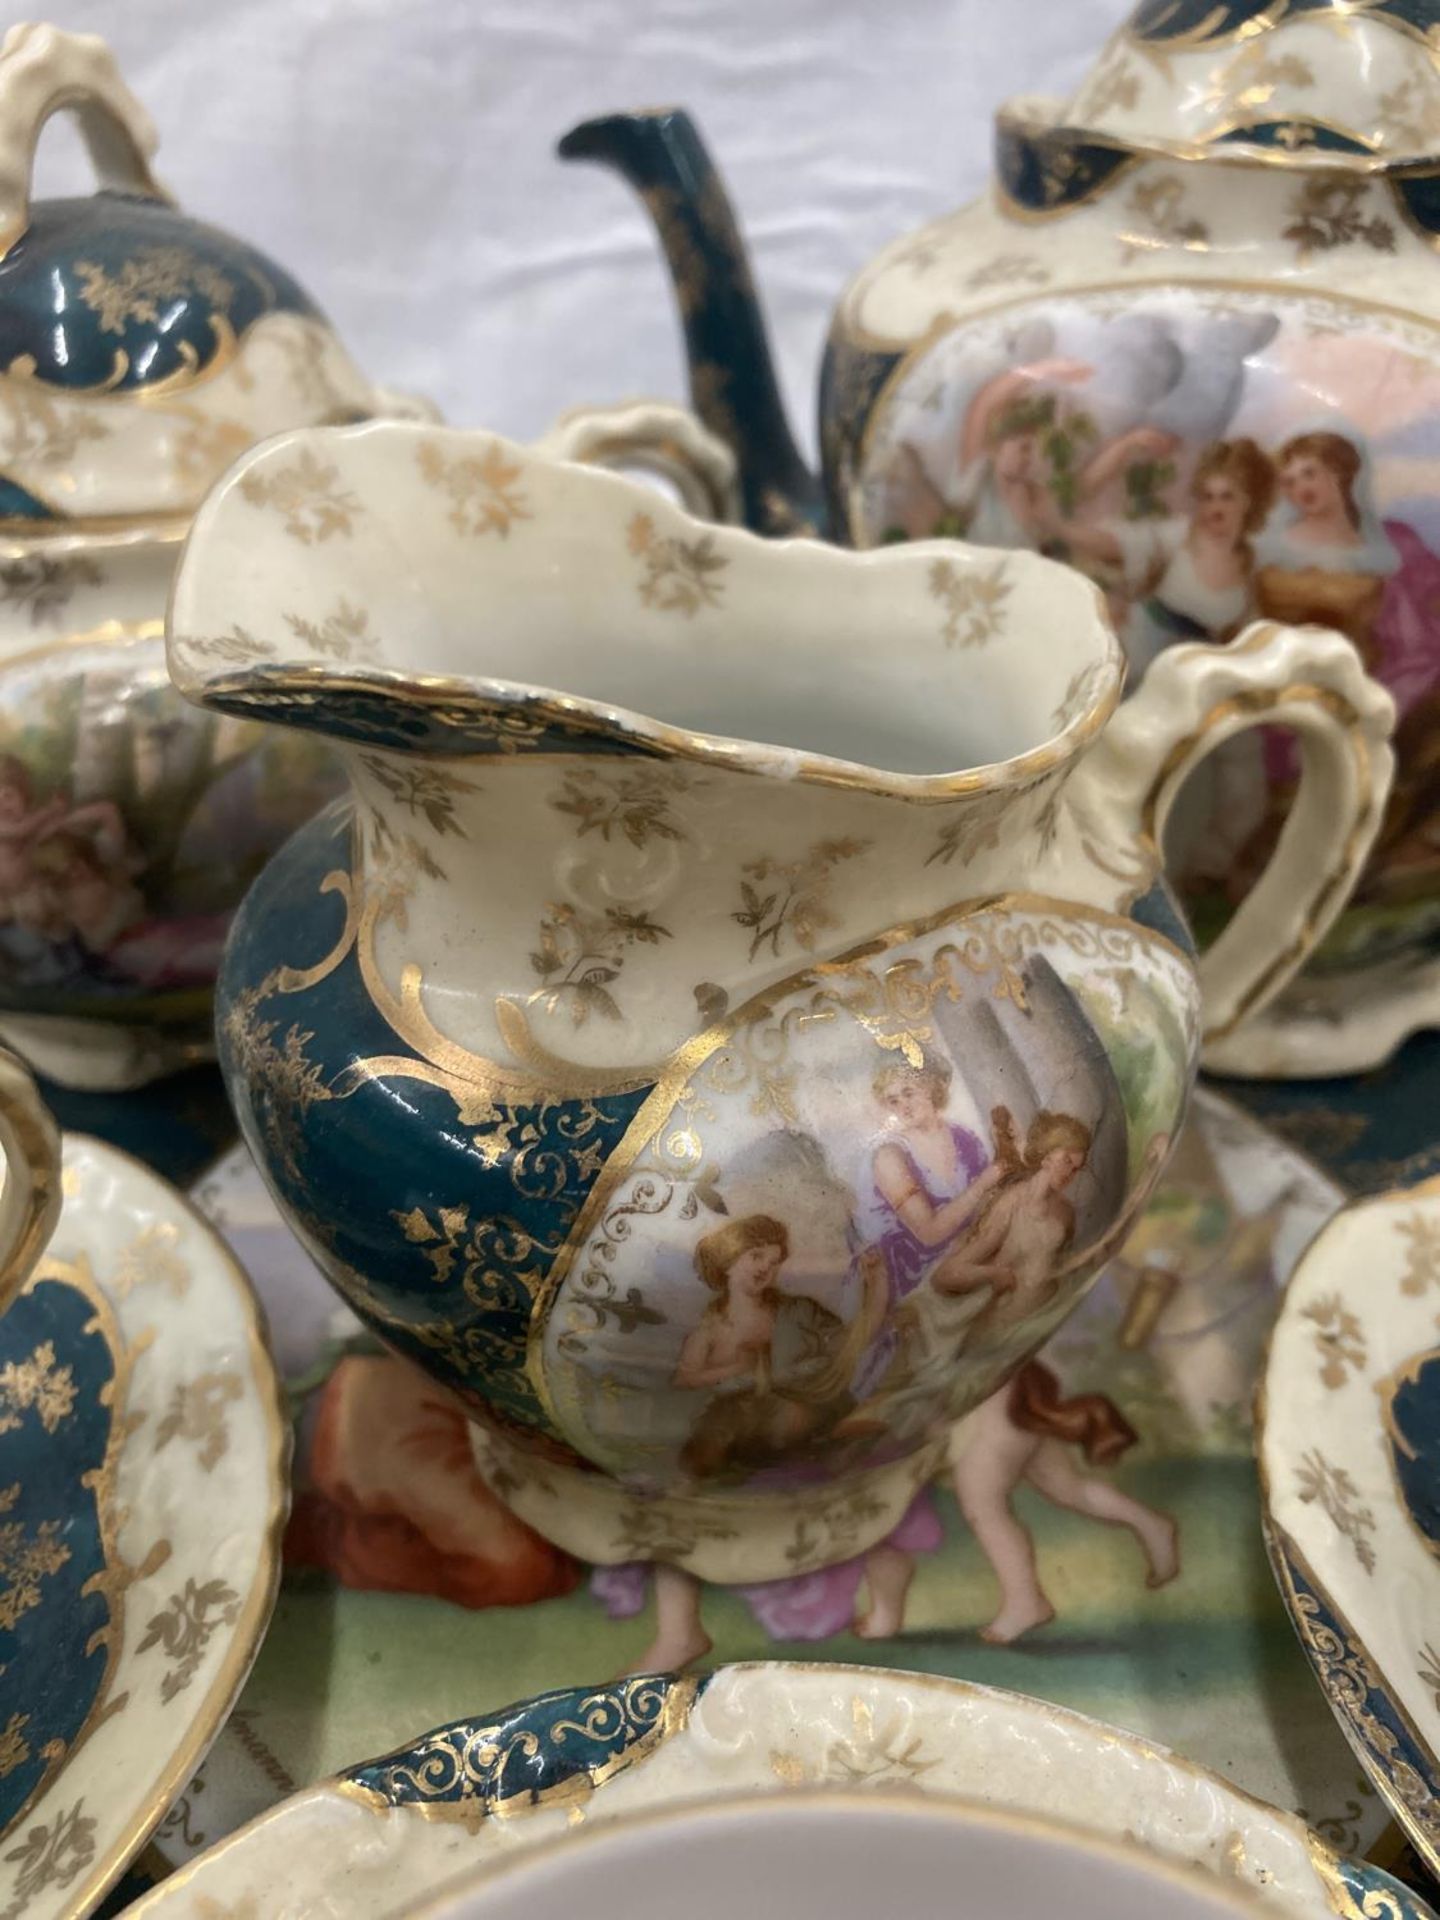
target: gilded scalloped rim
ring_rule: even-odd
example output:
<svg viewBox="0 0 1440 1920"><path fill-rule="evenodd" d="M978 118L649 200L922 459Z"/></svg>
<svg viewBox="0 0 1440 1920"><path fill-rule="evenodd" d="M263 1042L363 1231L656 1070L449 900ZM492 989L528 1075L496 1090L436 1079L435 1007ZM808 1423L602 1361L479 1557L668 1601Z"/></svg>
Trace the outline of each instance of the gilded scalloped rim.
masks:
<svg viewBox="0 0 1440 1920"><path fill-rule="evenodd" d="M83 1920L131 1862L187 1784L229 1716L258 1653L279 1590L282 1539L290 1505L289 1469L293 1434L271 1352L263 1312L246 1273L216 1229L190 1199L137 1158L94 1137L68 1133L65 1143L144 1181L152 1191L150 1202L157 1215L182 1218L203 1236L214 1259L215 1278L232 1287L242 1310L249 1370L247 1404L263 1426L269 1495L254 1573L217 1674L187 1718L181 1713L184 1729L128 1820L83 1876L62 1887L44 1888L27 1909L27 1920ZM23 1810L27 1825L63 1791L69 1759L46 1780L43 1791ZM48 1261L62 1259L67 1251L64 1210L39 1274ZM95 1286L108 1297L108 1282L97 1276Z"/></svg>

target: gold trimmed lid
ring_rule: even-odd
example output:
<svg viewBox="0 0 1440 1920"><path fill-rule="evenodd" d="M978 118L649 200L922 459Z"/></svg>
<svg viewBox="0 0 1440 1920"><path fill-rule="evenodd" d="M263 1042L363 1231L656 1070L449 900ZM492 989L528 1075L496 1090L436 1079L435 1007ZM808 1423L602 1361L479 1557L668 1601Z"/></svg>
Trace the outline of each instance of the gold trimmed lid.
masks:
<svg viewBox="0 0 1440 1920"><path fill-rule="evenodd" d="M1062 123L1139 147L1207 151L1237 147L1252 155L1258 150L1293 164L1360 165L1425 160L1440 153L1440 0L1140 0L1060 115Z"/></svg>
<svg viewBox="0 0 1440 1920"><path fill-rule="evenodd" d="M0 526L20 537L188 517L220 472L253 443L287 427L360 419L386 409L342 349L325 317L291 276L246 243L179 211L150 168L157 135L102 40L43 25L19 25L0 44ZM87 196L32 201L30 183L35 148L46 120L59 111L74 114L97 173L97 191Z"/></svg>

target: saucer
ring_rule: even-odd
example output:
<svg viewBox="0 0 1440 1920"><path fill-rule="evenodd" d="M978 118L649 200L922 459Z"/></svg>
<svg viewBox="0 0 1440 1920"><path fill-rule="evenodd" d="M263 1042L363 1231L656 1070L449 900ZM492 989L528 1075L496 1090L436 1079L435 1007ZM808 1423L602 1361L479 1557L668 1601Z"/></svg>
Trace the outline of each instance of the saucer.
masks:
<svg viewBox="0 0 1440 1920"><path fill-rule="evenodd" d="M1209 1072L1246 1079L1315 1079L1363 1073L1385 1064L1411 1035L1440 1026L1440 955L1422 949L1337 973L1302 974L1263 1011L1249 1019L1235 1033L1207 1047L1204 1064Z"/></svg>
<svg viewBox="0 0 1440 1920"><path fill-rule="evenodd" d="M852 1792L957 1797L1012 1816L1042 1816L1106 1841L1126 1841L1276 1915L1434 1920L1425 1904L1377 1869L1344 1857L1295 1817L1265 1806L1204 1769L1135 1737L1041 1701L932 1676L822 1664L769 1663L728 1667L704 1678L643 1677L600 1688L555 1692L499 1712L439 1729L403 1749L301 1792L179 1871L133 1909L134 1920L196 1920L222 1913L305 1920L342 1911L353 1920L392 1920L460 1878L571 1832L721 1797L839 1786Z"/></svg>
<svg viewBox="0 0 1440 1920"><path fill-rule="evenodd" d="M62 1212L47 1252L0 1323L0 1917L57 1920L87 1913L161 1819L216 1735L248 1672L275 1599L290 1440L254 1297L236 1261L189 1203L137 1161L97 1141L65 1136Z"/></svg>
<svg viewBox="0 0 1440 1920"><path fill-rule="evenodd" d="M1440 1312L1440 1179L1347 1208L1323 1231L1298 1267L1277 1325L1266 1370L1259 1444L1271 1559L1302 1644L1341 1725L1430 1872L1440 1872Z"/></svg>
<svg viewBox="0 0 1440 1920"><path fill-rule="evenodd" d="M1260 1542L1249 1414L1264 1345L1289 1267L1343 1198L1331 1181L1230 1103L1203 1092L1169 1174L1135 1238L1045 1356L1067 1392L1105 1391L1140 1437L1115 1467L1078 1469L1179 1523L1179 1577L1151 1588L1136 1537L1021 1490L1015 1507L1032 1536L1056 1621L1002 1647L980 1638L998 1603L995 1577L946 1489L937 1487L901 1633L873 1641L853 1631L864 1590L856 1565L770 1588L705 1592L706 1664L760 1658L826 1658L927 1671L1040 1694L1183 1750L1270 1801L1296 1810L1344 1852L1368 1852L1389 1818L1336 1728L1292 1636ZM196 1194L230 1240L267 1306L278 1365L301 1416L295 1499L277 1615L238 1709L156 1842L175 1864L359 1753L381 1751L456 1712L458 1674L469 1698L505 1699L678 1658L653 1658L653 1615L643 1568L591 1575L508 1516L474 1473L464 1414L365 1338L275 1213L247 1157L230 1154Z"/></svg>

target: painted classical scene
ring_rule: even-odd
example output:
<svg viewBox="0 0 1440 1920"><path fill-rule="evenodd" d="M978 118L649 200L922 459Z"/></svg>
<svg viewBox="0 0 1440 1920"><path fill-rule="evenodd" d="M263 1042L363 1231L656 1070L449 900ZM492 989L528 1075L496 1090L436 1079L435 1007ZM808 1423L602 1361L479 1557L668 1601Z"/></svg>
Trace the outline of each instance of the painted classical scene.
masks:
<svg viewBox="0 0 1440 1920"><path fill-rule="evenodd" d="M0 1002L12 1008L61 1013L80 1007L93 1014L97 996L113 996L119 1009L203 1007L219 962L229 911L280 840L329 797L335 782L321 750L299 737L274 733L257 753L257 727L190 711L175 701L157 668L155 685L137 688L133 660L120 653L113 664L61 675L45 665L15 671L0 734Z"/></svg>
<svg viewBox="0 0 1440 1920"><path fill-rule="evenodd" d="M570 1441L640 1493L705 1483L779 1491L914 1452L951 1416L981 1402L1062 1319L1160 1170L1189 1069L1188 994L1128 930L1105 966L1103 939L1082 923L995 916L912 943L888 961L916 1015L878 1013L881 970L869 962L810 1008L805 993L779 1001L696 1070L656 1132L656 1147L604 1193L546 1323L546 1389ZM1041 1434L1078 1419L1037 1369L990 1416Z"/></svg>
<svg viewBox="0 0 1440 1920"><path fill-rule="evenodd" d="M1114 1412L1057 1434L1029 1434L1011 1452L975 1420L960 1430L946 1470L920 1497L893 1552L753 1588L707 1589L681 1625L715 1643L707 1661L807 1654L917 1668L1038 1692L1234 1768L1256 1792L1284 1781L1253 1699L1261 1687L1281 1702L1311 1813L1334 1838L1349 1834L1331 1790L1302 1774L1307 1755L1323 1756L1331 1724L1271 1581L1258 1530L1236 1525L1257 1503L1249 1417L1261 1356L1287 1270L1336 1203L1325 1180L1217 1103L1202 1098L1131 1240L1039 1356L1059 1402L1103 1402ZM200 1190L262 1286L298 1426L296 1499L285 1547L286 1634L268 1640L251 1684L244 1730L259 1765L329 1769L420 1722L443 1720L457 1670L496 1697L554 1685L553 1647L564 1644L568 1677L642 1666L654 1658L659 1627L653 1569L642 1564L587 1570L515 1519L478 1476L462 1407L407 1362L376 1347L275 1217L256 1174L237 1166ZM870 1583L907 1566L911 1575L885 1640ZM324 1685L333 1706L323 1753L309 1748L307 1701ZM962 1510L953 1483L959 1462L983 1496ZM1009 1523L982 1535L986 1482ZM660 1649L667 1667L687 1651L678 1639Z"/></svg>
<svg viewBox="0 0 1440 1920"><path fill-rule="evenodd" d="M1136 675L1178 641L1226 642L1254 619L1323 624L1343 630L1398 702L1403 779L1387 813L1377 857L1346 938L1373 955L1434 917L1440 855L1440 379L1433 350L1387 338L1378 319L1340 326L1295 304L1234 296L1156 299L1151 308L1114 313L1099 301L1058 302L948 337L910 363L881 409L858 505L861 537L871 542L951 535L993 547L1031 547L1083 568L1103 587ZM1298 780L1299 758L1291 737L1274 730L1247 734L1214 755L1180 820L1179 870L1201 935L1221 925L1267 860Z"/></svg>

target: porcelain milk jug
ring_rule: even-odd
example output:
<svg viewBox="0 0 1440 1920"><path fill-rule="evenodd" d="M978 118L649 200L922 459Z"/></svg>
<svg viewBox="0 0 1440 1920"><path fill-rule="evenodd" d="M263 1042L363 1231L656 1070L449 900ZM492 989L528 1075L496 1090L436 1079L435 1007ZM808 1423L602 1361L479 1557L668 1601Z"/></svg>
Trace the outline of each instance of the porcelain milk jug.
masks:
<svg viewBox="0 0 1440 1920"><path fill-rule="evenodd" d="M1064 1318L1145 1202L1184 1114L1202 1025L1223 1032L1282 985L1333 917L1375 831L1389 770L1390 703L1339 635L1259 625L1230 647L1174 648L1118 712L1124 658L1094 586L1046 559L937 542L863 554L709 527L636 484L478 434L382 424L284 435L244 457L201 508L178 569L167 644L177 686L215 712L318 733L346 762L352 794L295 836L252 889L232 930L219 993L220 1056L243 1130L287 1217L338 1289L376 1332L466 1402L483 1471L533 1526L592 1562L666 1559L714 1580L763 1580L847 1558L886 1537L937 1464L950 1422L995 1393ZM1174 791L1210 748L1263 721L1295 727L1304 770L1289 833L1245 905L1199 968L1155 852ZM316 543L288 509L295 475L310 473L345 522ZM365 652L339 661L316 641L343 605L365 634Z"/></svg>

